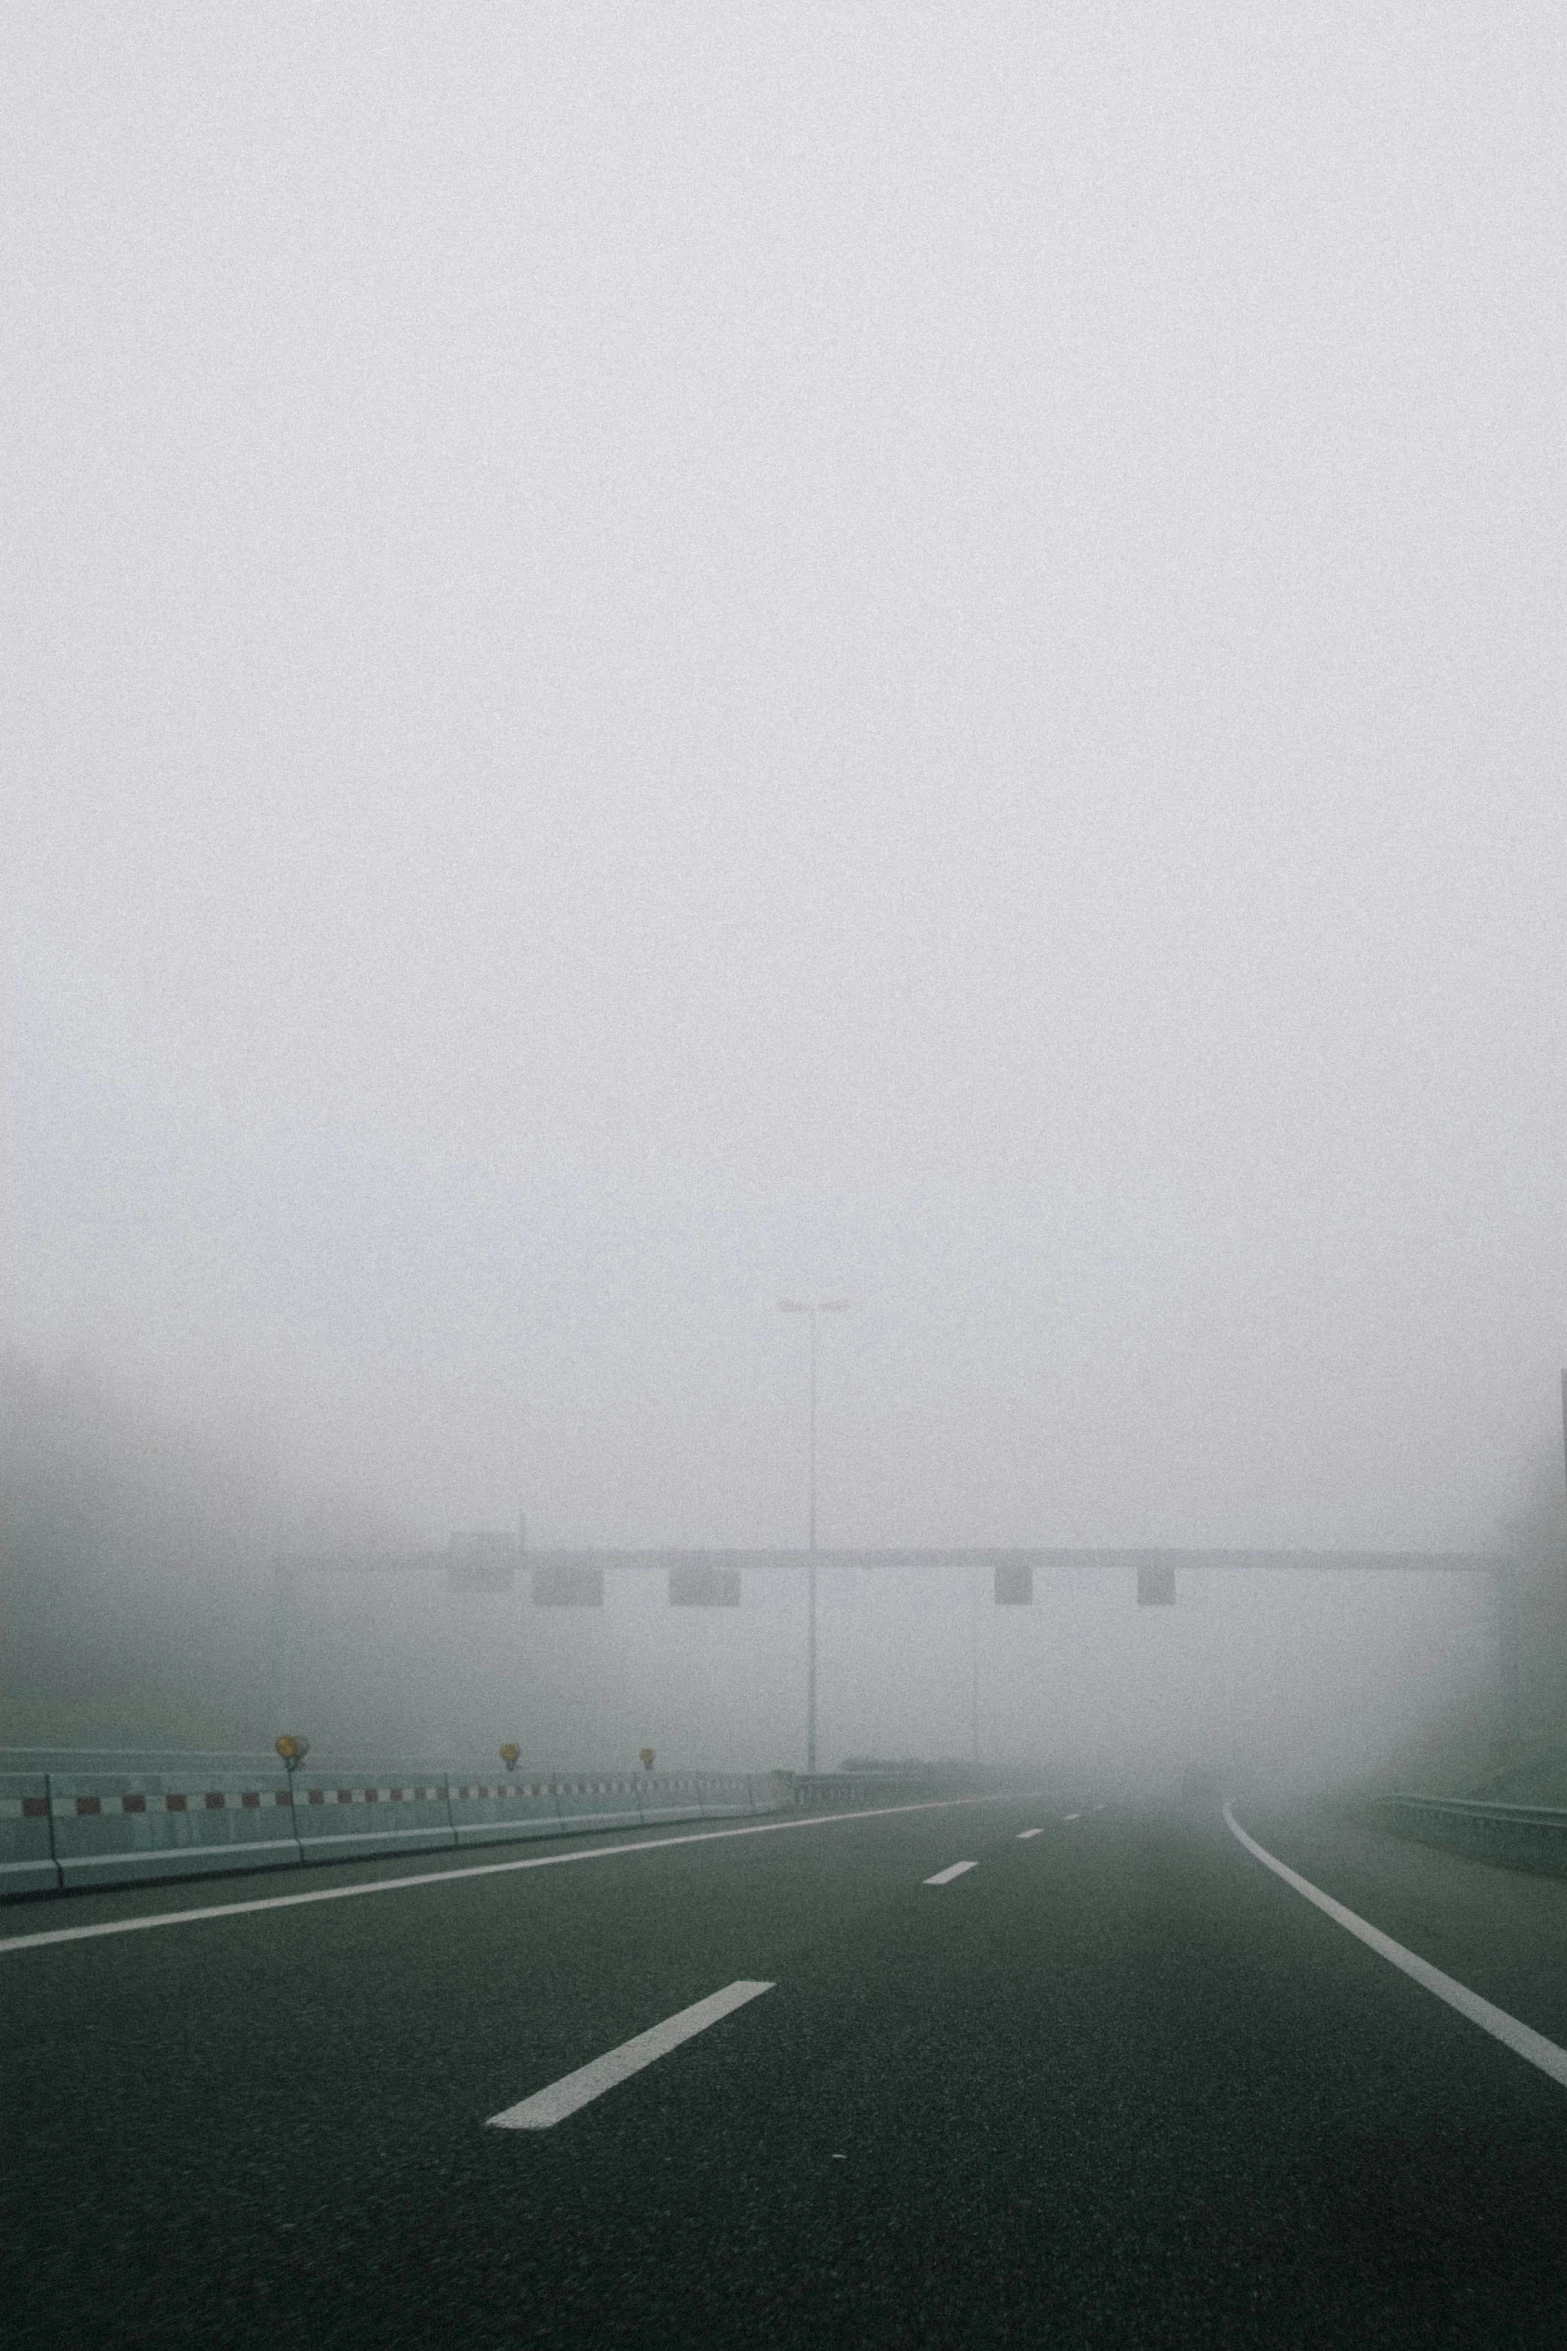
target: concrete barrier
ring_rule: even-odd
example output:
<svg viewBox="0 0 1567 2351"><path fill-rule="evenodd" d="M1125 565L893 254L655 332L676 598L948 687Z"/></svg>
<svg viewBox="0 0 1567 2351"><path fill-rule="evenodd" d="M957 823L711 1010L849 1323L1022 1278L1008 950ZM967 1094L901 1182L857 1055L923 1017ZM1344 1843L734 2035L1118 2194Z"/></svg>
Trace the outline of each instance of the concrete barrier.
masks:
<svg viewBox="0 0 1567 2351"><path fill-rule="evenodd" d="M769 1778L775 1790L774 1802L786 1808L848 1810L924 1802L960 1800L998 1791L1002 1784L1000 1776L975 1765L937 1764L903 1771L862 1771L857 1769L811 1774L772 1773Z"/></svg>
<svg viewBox="0 0 1567 2351"><path fill-rule="evenodd" d="M300 1769L293 1781L261 1759L126 1755L83 1767L0 1775L0 1897L220 1872L316 1864L526 1839L735 1817L792 1808L803 1799L792 1775L592 1773L521 1777L452 1777L433 1770Z"/></svg>
<svg viewBox="0 0 1567 2351"><path fill-rule="evenodd" d="M647 1824L688 1822L706 1817L705 1792L714 1785L711 1775L659 1774L643 1773L636 1782L643 1821Z"/></svg>
<svg viewBox="0 0 1567 2351"><path fill-rule="evenodd" d="M457 1840L448 1806L447 1781L439 1774L410 1772L403 1775L317 1772L295 1773L293 1815L301 1859L308 1863L358 1859L385 1852L451 1849Z"/></svg>
<svg viewBox="0 0 1567 2351"><path fill-rule="evenodd" d="M842 1773L793 1774L790 1799L796 1809L846 1810L929 1800L941 1792L934 1781L926 1776L879 1776Z"/></svg>
<svg viewBox="0 0 1567 2351"><path fill-rule="evenodd" d="M61 1881L54 1853L48 1775L0 1774L0 1895L33 1893L58 1890Z"/></svg>
<svg viewBox="0 0 1567 2351"><path fill-rule="evenodd" d="M67 1888L298 1864L300 1856L284 1773L218 1771L199 1763L192 1769L157 1772L52 1772L49 1777L51 1827L61 1886Z"/></svg>
<svg viewBox="0 0 1567 2351"><path fill-rule="evenodd" d="M697 1784L702 1818L720 1818L748 1815L756 1809L751 1778L744 1775L703 1775Z"/></svg>
<svg viewBox="0 0 1567 2351"><path fill-rule="evenodd" d="M477 1777L448 1780L448 1802L456 1843L464 1846L522 1837L564 1834L554 1779L515 1780L508 1778L493 1780Z"/></svg>
<svg viewBox="0 0 1567 2351"><path fill-rule="evenodd" d="M559 1826L561 1833L641 1825L644 1820L660 1816L645 1812L640 1803L641 1780L636 1776L570 1775L553 1780Z"/></svg>

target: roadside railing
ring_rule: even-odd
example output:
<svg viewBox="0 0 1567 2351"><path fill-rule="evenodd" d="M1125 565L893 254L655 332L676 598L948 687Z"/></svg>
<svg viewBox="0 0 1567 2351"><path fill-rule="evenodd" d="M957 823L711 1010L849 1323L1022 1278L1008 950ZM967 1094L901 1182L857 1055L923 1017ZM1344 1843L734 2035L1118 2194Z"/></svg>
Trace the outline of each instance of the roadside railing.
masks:
<svg viewBox="0 0 1567 2351"><path fill-rule="evenodd" d="M1483 1799L1402 1794L1374 1801L1371 1809L1378 1821L1409 1837L1484 1859L1567 1875L1567 1809Z"/></svg>
<svg viewBox="0 0 1567 2351"><path fill-rule="evenodd" d="M992 1784L991 1776L969 1766L933 1766L897 1772L873 1773L850 1771L774 1776L789 1783L788 1805L795 1809L841 1807L939 1800L980 1793Z"/></svg>
<svg viewBox="0 0 1567 2351"><path fill-rule="evenodd" d="M458 1849L486 1843L775 1812L793 1803L791 1775L633 1772L547 1774L339 1769L288 1772L236 1758L179 1760L163 1755L151 1769L127 1757L123 1766L0 1772L0 1897L369 1858L377 1854Z"/></svg>
<svg viewBox="0 0 1567 2351"><path fill-rule="evenodd" d="M463 1849L496 1842L805 1810L855 1810L978 1794L995 1776L958 1764L875 1772L729 1774L693 1772L528 1773L513 1767L462 1772L425 1766L393 1769L297 1764L291 1773L266 1757L99 1754L72 1759L56 1749L42 1770L0 1769L0 1898L204 1875L360 1860L377 1855Z"/></svg>

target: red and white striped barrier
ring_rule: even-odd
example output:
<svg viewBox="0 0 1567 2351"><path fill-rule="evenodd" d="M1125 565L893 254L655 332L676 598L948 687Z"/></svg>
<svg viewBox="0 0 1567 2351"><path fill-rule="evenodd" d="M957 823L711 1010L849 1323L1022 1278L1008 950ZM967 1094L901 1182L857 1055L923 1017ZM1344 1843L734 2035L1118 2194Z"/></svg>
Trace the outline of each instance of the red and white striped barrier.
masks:
<svg viewBox="0 0 1567 2351"><path fill-rule="evenodd" d="M414 1851L451 1848L456 1842L447 1800L447 1783L438 1776L369 1782L348 1774L296 1772L294 1782L294 1824L302 1861L350 1860L389 1850Z"/></svg>
<svg viewBox="0 0 1567 2351"><path fill-rule="evenodd" d="M506 1780L459 1779L449 1782L449 1808L458 1845L494 1842L521 1836L561 1834L560 1804L557 1791L561 1783L554 1779Z"/></svg>
<svg viewBox="0 0 1567 2351"><path fill-rule="evenodd" d="M60 1884L65 1887L207 1873L212 1871L297 1865L300 1855L285 1776L207 1773L193 1784L187 1773L49 1774L49 1814Z"/></svg>
<svg viewBox="0 0 1567 2351"><path fill-rule="evenodd" d="M793 1801L786 1777L707 1774L560 1775L525 1779L313 1772L220 1772L207 1765L173 1771L72 1771L0 1776L0 1896L258 1868L349 1861L393 1851L417 1851L768 1811Z"/></svg>
<svg viewBox="0 0 1567 2351"><path fill-rule="evenodd" d="M650 1815L645 1808L647 1774L637 1778L563 1777L554 1781L560 1831L565 1834L577 1830L641 1825Z"/></svg>
<svg viewBox="0 0 1567 2351"><path fill-rule="evenodd" d="M702 1775L696 1782L703 1818L730 1817L770 1809L770 1789L768 1780L755 1781L749 1775Z"/></svg>
<svg viewBox="0 0 1567 2351"><path fill-rule="evenodd" d="M59 1875L54 1855L48 1779L43 1775L0 1775L0 1894L25 1894L57 1889Z"/></svg>
<svg viewBox="0 0 1567 2351"><path fill-rule="evenodd" d="M286 1788L272 1790L148 1792L144 1790L114 1794L80 1794L41 1801L39 1808L58 1818L82 1818L166 1813L181 1814L195 1811L258 1810L270 1807L288 1808L291 1800Z"/></svg>

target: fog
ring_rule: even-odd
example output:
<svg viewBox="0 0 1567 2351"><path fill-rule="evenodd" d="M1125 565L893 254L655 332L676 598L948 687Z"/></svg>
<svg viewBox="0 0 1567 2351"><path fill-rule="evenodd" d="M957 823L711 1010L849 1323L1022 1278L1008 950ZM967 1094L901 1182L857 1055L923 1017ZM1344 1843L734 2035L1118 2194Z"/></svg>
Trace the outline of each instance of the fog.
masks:
<svg viewBox="0 0 1567 2351"><path fill-rule="evenodd" d="M213 1740L265 1735L265 1563L277 1543L443 1544L454 1527L527 1525L539 1546L790 1546L806 1539L806 1343L780 1296L848 1298L822 1336L819 1505L823 1544L1492 1547L1551 1431L1567 1329L1562 534L1564 61L1558 8L1121 6L581 6L15 7L4 13L7 1113L5 1347L33 1401L92 1389L115 1428L178 1433L166 1526L225 1463L238 1483L183 1566L149 1534L119 1583L104 1564L124 1491L83 1436L67 1509L25 1445L31 1527L57 1505L103 1573L55 1639L83 1656L83 1623L185 1623L195 1650L148 1632L147 1688L210 1700ZM1413 1581L1184 1579L1176 1609L1137 1611L1124 1584L1042 1579L1030 1612L918 1576L823 1580L823 1752L966 1753L977 1640L982 1749L1152 1755L1280 1743L1346 1763L1489 1687L1484 1589ZM614 1578L601 1616L363 1586L301 1602L301 1702L342 1741L435 1747L526 1733L554 1756L798 1762L802 1583L751 1575L739 1612L669 1610L655 1578ZM7 1683L50 1737L68 1680L41 1633ZM196 1639L225 1542L238 1617ZM83 1665L72 1736L116 1713Z"/></svg>

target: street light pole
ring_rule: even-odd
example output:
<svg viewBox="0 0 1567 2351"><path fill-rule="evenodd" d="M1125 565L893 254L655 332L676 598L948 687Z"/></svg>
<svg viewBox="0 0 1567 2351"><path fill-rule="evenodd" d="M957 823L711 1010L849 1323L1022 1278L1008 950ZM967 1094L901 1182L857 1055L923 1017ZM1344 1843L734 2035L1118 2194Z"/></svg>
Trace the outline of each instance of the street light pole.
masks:
<svg viewBox="0 0 1567 2351"><path fill-rule="evenodd" d="M849 1301L836 1299L807 1302L780 1299L779 1306L784 1313L805 1314L809 1320L808 1540L807 1714L806 1771L815 1773L817 1762L817 1424L818 1368L817 1333L819 1314L847 1312Z"/></svg>
<svg viewBox="0 0 1567 2351"><path fill-rule="evenodd" d="M977 1572L970 1568L970 1637L971 1659L970 1716L970 1758L977 1766L980 1750L979 1703L979 1630L981 1610L980 1580Z"/></svg>
<svg viewBox="0 0 1567 2351"><path fill-rule="evenodd" d="M274 1729L287 1732L290 1700L290 1633L288 1605L290 1586L288 1569L281 1558L274 1560L271 1623L271 1641L269 1701Z"/></svg>
<svg viewBox="0 0 1567 2351"><path fill-rule="evenodd" d="M808 1480L808 1546L812 1559L812 1575L817 1547L817 1470L818 1324L817 1312L813 1307L809 1317L809 1457Z"/></svg>

